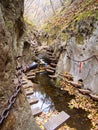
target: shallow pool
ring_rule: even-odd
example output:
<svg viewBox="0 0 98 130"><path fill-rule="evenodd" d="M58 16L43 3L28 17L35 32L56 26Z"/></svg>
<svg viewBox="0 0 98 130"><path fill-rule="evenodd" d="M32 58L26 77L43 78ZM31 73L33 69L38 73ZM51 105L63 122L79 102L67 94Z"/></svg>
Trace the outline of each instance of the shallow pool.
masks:
<svg viewBox="0 0 98 130"><path fill-rule="evenodd" d="M42 108L43 111L47 113L50 111L58 110L60 112L63 110L64 111L71 116L70 117L66 122L68 126L69 124L69 127L74 128L77 130L90 130L91 126L91 122L90 121L87 117L88 113L85 111L81 109L75 109L77 108L71 109L70 109L68 104L70 101L70 100L75 98L74 95L69 95L67 91L60 90L60 89L55 87L48 76L44 73L45 74L38 74L36 77L35 81L37 84L34 89L34 96L38 97L39 98L39 102L36 104L31 106L34 108L34 107L38 107Z"/></svg>

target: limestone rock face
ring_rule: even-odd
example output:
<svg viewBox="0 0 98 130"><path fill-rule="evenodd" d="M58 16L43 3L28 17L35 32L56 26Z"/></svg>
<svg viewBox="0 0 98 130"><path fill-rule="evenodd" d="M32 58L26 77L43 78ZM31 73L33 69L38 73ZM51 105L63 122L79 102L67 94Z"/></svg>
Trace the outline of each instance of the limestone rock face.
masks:
<svg viewBox="0 0 98 130"><path fill-rule="evenodd" d="M63 54L61 54L57 68L57 73L61 73L65 71L66 71L72 74L75 78L75 80L83 79L85 89L86 88L91 89L93 93L97 93L98 95L98 81L97 83L98 75L98 22L97 20L93 20L93 18L85 20L83 20L75 25L77 26L76 27L73 32L72 30L70 35L70 33L65 31L65 32L69 34L69 38L64 42L62 42L62 46L64 47L66 46L66 50L61 53ZM90 58L91 56L92 58L88 60L87 60L86 59ZM84 60L86 60L86 61L82 62L80 62ZM96 55L96 57L93 57L92 56ZM82 65L80 68L80 64L82 64ZM70 56L70 58L67 57ZM70 26L69 29L70 31ZM67 44L67 46L65 45ZM79 69L81 68L81 70ZM75 31L77 32L74 32Z"/></svg>
<svg viewBox="0 0 98 130"><path fill-rule="evenodd" d="M0 0L0 115L3 109L6 105L9 99L15 90L15 86L12 81L15 77L15 67L16 69L15 57L19 55L22 55L23 47L23 35L25 27L23 19L24 4L24 0ZM26 100L23 94L21 93L17 99L17 100L9 115L7 120L3 123L2 127L2 129L0 125L0 129L5 130L12 130L10 129L17 130L28 130L26 129L33 130L37 130L38 128L35 124L30 110L29 105Z"/></svg>
<svg viewBox="0 0 98 130"><path fill-rule="evenodd" d="M98 2L93 0L89 1L90 0L66 0L65 4L64 5L58 13L53 19L53 21L51 18L51 23L47 22L45 29L49 36L49 40L50 40L48 44L51 44L54 50L54 54L58 57L60 54L60 57L57 68L57 73L62 73L65 71L66 71L72 74L75 78L75 80L77 80L82 79L84 83L84 87L90 89L91 89L92 93L94 93L98 94L98 81L97 83L98 75ZM95 56L96 54L96 58Z"/></svg>
<svg viewBox="0 0 98 130"><path fill-rule="evenodd" d="M15 68L15 64L14 62L15 56L20 55L18 54L20 49L20 44L19 44L24 31L23 15L23 0L21 1L10 1L12 0L4 1L2 0L0 3L0 79L5 78L9 78L7 74L6 76L6 73L12 73L11 71Z"/></svg>

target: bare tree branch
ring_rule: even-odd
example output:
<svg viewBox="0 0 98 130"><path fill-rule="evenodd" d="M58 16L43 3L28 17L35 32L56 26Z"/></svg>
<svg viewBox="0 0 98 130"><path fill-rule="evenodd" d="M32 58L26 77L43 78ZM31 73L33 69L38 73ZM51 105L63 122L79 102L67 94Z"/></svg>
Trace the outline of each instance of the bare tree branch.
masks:
<svg viewBox="0 0 98 130"><path fill-rule="evenodd" d="M52 0L50 0L50 3L54 14L56 14L55 10L53 6Z"/></svg>
<svg viewBox="0 0 98 130"><path fill-rule="evenodd" d="M62 7L64 4L62 0L59 0L61 4Z"/></svg>

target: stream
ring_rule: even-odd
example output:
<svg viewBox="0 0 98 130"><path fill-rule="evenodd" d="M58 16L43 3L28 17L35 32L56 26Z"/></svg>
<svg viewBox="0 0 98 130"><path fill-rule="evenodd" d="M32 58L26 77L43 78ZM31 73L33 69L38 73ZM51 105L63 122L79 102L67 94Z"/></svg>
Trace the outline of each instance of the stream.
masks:
<svg viewBox="0 0 98 130"><path fill-rule="evenodd" d="M33 84L34 82L38 84L36 85L35 86L34 91L34 95L39 98L39 102L37 104L33 105L32 104L32 108L39 107L44 111L42 112L46 112L47 113L51 111L57 110L58 112L65 111L68 115L69 113L70 117L66 122L67 125L71 128L75 128L77 130L90 130L91 126L91 122L88 118L87 116L88 114L85 110L73 108L74 109L69 108L68 102L69 104L70 100L75 98L75 96L73 95L68 95L70 94L66 91L61 90L58 88L54 87L53 81L52 83L51 80L47 75L46 73L40 73L42 74L37 74L36 78L33 81L32 79Z"/></svg>

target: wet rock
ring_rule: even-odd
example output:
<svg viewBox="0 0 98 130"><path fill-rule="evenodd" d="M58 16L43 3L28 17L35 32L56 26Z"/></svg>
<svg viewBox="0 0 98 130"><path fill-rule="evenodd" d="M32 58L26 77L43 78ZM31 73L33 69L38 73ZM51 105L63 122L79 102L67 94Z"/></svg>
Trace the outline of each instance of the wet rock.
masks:
<svg viewBox="0 0 98 130"><path fill-rule="evenodd" d="M15 90L15 86L12 80L15 79L16 69L15 57L19 55L22 55L23 47L23 39L24 27L23 14L24 4L24 0L1 0L0 3L0 87L0 107L0 116L3 109L6 105L9 99ZM8 117L2 126L2 129L0 125L0 129L5 130L12 130L10 129L17 130L28 130L26 129L32 130L36 129L34 130L40 129L35 125L34 120L30 111L29 105L27 103L23 94L21 93L17 99L17 100L13 107L12 108Z"/></svg>

